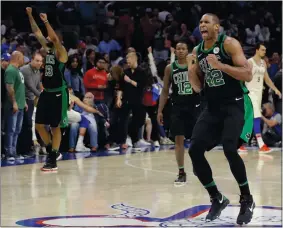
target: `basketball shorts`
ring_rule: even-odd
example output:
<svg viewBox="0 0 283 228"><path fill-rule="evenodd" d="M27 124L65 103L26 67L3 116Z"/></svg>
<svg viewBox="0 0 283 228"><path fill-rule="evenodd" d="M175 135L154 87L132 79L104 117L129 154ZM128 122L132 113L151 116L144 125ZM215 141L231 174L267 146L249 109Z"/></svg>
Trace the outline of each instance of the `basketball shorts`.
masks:
<svg viewBox="0 0 283 228"><path fill-rule="evenodd" d="M199 110L200 106L198 103L195 107L195 105L189 105L191 106L185 105L173 105L171 109L170 131L173 137L178 136L185 136L186 139L190 139L192 134L193 129L195 125Z"/></svg>
<svg viewBox="0 0 283 228"><path fill-rule="evenodd" d="M67 98L62 97L62 93L64 92L49 92L43 91L40 96L38 102L36 116L35 123L40 124L49 125L52 127L57 127L61 125L62 127L62 121L64 120L68 120L67 117L67 109L69 97L67 92ZM64 124L65 128L66 124Z"/></svg>
<svg viewBox="0 0 283 228"><path fill-rule="evenodd" d="M206 151L210 150L225 140L225 141L237 146L238 149L241 146L243 142L248 142L251 136L253 128L253 111L251 102L249 96L245 94L240 100L233 100L226 104L221 104L216 106L212 109L207 107L203 110L198 119L193 131L191 140L201 144L205 147Z"/></svg>
<svg viewBox="0 0 283 228"><path fill-rule="evenodd" d="M260 118L262 116L261 112L262 96L262 92L260 92L250 91L249 96L251 100L254 112L254 118Z"/></svg>

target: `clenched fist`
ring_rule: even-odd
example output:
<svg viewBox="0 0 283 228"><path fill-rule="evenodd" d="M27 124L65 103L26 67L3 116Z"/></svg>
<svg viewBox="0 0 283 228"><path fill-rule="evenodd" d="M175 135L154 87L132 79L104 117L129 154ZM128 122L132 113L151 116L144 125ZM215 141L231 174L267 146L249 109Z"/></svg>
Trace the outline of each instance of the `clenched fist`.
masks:
<svg viewBox="0 0 283 228"><path fill-rule="evenodd" d="M44 13L40 13L40 17L43 22L47 21L47 14Z"/></svg>
<svg viewBox="0 0 283 228"><path fill-rule="evenodd" d="M26 7L26 11L28 15L31 15L32 13L32 8L30 7Z"/></svg>

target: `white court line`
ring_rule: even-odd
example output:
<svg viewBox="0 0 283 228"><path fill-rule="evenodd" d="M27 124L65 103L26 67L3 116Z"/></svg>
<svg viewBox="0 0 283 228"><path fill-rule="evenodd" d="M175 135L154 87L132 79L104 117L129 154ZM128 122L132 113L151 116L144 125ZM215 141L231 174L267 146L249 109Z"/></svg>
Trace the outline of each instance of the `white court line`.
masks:
<svg viewBox="0 0 283 228"><path fill-rule="evenodd" d="M175 177L176 175L176 173L170 172L171 171L157 170L149 168L145 168L137 166L134 165L130 163L129 159L125 161L125 165L132 167L132 168L141 169L145 171L161 172L162 173L174 174ZM212 177L215 179L219 179L231 181L231 177L215 176ZM281 181L262 181L265 183L276 184L280 184L281 186ZM189 176L196 176L192 173L194 172L187 172L187 176L189 173ZM149 158L137 159L133 159L136 160L145 160L150 158L152 157L147 157ZM249 181L250 183L255 182L253 181ZM153 157L156 158L158 157Z"/></svg>

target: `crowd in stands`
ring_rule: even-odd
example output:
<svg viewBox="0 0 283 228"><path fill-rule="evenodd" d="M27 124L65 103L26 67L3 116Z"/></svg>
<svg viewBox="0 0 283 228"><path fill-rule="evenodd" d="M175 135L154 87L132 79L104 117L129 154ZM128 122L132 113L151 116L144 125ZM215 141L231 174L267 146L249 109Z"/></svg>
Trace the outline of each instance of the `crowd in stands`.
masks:
<svg viewBox="0 0 283 228"><path fill-rule="evenodd" d="M103 1L57 2L40 1L31 3L37 15L41 12L47 13L50 22L62 36L69 58L65 69L64 76L69 90L84 103L97 109L97 113L93 114L73 103L69 106L89 119L90 125L71 124L67 130L63 132L61 151L75 152L88 151L96 152L99 148L116 150L120 148L125 149L130 146L152 146L169 145L174 144L170 134L170 98L164 111L164 126L159 126L156 120L158 101L161 89L165 66L175 60L174 49L175 44L181 39L186 39L191 46L197 45L202 40L198 25L200 18L205 12L212 12L218 15L221 20L221 33L237 38L241 43L247 58L251 57L254 53L254 46L259 41L264 42L267 48L266 60L269 75L278 89L282 92L282 33L281 29L282 3L278 2L189 2L109 2ZM44 59L46 54L31 31L24 8L31 5L20 1L18 7L14 7L12 2L3 2L3 12L1 24L1 72L2 136L7 138L7 121L5 121L5 101L9 98L7 94L4 75L10 60L10 54L16 50L24 53L24 65L20 68L25 84L25 97L28 108L24 114L21 131L18 138L17 153L19 160L37 154L46 154L46 150L34 128L34 122L37 101L43 88L40 82L44 68ZM143 72L145 88L142 92L141 102L143 106L135 107L136 97L127 97L130 109L121 109L117 103L117 89L122 85L125 89L130 81L129 77L118 77L120 68L127 72L128 65L132 62L125 56L132 52L136 53L139 66ZM282 107L282 100L267 90L263 90L263 129L264 139L269 146L279 146L281 142L281 132L276 130L281 123ZM266 120L275 119L278 124L272 127ZM37 17L38 25L46 35L43 25Z"/></svg>

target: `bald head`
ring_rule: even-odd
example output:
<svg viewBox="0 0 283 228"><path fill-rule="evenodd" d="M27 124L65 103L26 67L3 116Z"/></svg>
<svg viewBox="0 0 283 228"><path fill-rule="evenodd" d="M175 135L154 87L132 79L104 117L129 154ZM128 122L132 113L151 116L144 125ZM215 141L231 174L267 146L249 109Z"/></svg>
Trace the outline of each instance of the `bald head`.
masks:
<svg viewBox="0 0 283 228"><path fill-rule="evenodd" d="M11 61L14 61L22 57L23 57L23 56L22 52L18 51L14 51L11 55Z"/></svg>
<svg viewBox="0 0 283 228"><path fill-rule="evenodd" d="M19 51L15 51L11 54L11 58L10 62L11 64L16 66L17 67L22 67L20 66L24 65L24 58L23 54Z"/></svg>

